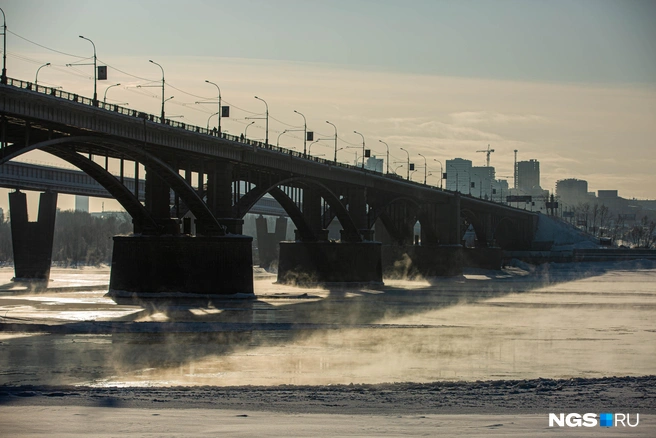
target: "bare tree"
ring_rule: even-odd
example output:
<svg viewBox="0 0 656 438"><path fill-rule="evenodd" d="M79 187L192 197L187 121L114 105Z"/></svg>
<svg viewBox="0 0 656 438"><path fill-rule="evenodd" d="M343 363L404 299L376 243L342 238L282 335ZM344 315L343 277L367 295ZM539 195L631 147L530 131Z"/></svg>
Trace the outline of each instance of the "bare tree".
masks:
<svg viewBox="0 0 656 438"><path fill-rule="evenodd" d="M579 221L583 222L585 227L585 230L587 233L588 229L588 218L590 210L590 204L581 202L577 205L576 209L578 214ZM577 224L578 226L578 221Z"/></svg>
<svg viewBox="0 0 656 438"><path fill-rule="evenodd" d="M641 245L645 248L651 248L656 242L656 237L654 234L656 230L656 222L652 220L649 220L648 216L644 216L642 219L640 224L642 228Z"/></svg>
<svg viewBox="0 0 656 438"><path fill-rule="evenodd" d="M640 225L635 225L624 235L631 244L631 247L635 248L636 247L640 247L643 236L643 227Z"/></svg>
<svg viewBox="0 0 656 438"><path fill-rule="evenodd" d="M624 231L625 225L625 218L623 214L618 213L613 227L611 236L613 241L617 242L618 239L624 239L625 229Z"/></svg>
<svg viewBox="0 0 656 438"><path fill-rule="evenodd" d="M602 204L600 208L599 209L599 228L600 232L599 235L601 238L603 231L601 230L604 230L610 217L610 212L608 207L603 204Z"/></svg>
<svg viewBox="0 0 656 438"><path fill-rule="evenodd" d="M598 230L596 223L599 212L599 204L595 203L592 208L591 210L592 218L592 228L591 230L594 235L596 235Z"/></svg>

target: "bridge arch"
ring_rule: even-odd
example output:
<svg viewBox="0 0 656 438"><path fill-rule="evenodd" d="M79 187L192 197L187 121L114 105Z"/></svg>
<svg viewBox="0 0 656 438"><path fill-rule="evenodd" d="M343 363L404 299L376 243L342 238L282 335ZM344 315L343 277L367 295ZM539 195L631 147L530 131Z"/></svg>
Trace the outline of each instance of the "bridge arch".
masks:
<svg viewBox="0 0 656 438"><path fill-rule="evenodd" d="M88 136L69 136L40 142L25 146L14 144L5 148L5 153L0 159L0 165L27 152L40 149L50 153L59 151L66 156L65 160L76 166L93 178L113 195L118 194L117 200L132 215L131 211L135 213L140 220L147 220L135 203L135 199L130 199L126 193L127 189L122 191L114 183L109 181L108 175L116 182L114 175L101 173L98 168L103 169L96 164L97 168L89 164L76 159L73 155L79 155L73 148L76 144L97 146L118 152L133 160L141 163L147 166L170 186L187 205L196 218L202 221L209 232L223 234L225 231L195 190L173 169L167 164L139 146L110 139ZM77 162L69 162L69 158ZM88 162L95 164L92 160ZM84 166L79 168L78 164Z"/></svg>
<svg viewBox="0 0 656 438"><path fill-rule="evenodd" d="M308 239L316 237L305 220L302 213L295 203L278 187L295 182L305 186L309 188L318 190L319 194L328 204L335 213L345 232L353 236L358 236L359 234L354 222L346 208L335 193L322 183L303 177L294 177L281 180L269 185L260 185L253 188L238 201L233 207L233 216L241 218L252 208L259 199L267 193L271 194L281 205L290 216L290 217L303 237L305 232Z"/></svg>
<svg viewBox="0 0 656 438"><path fill-rule="evenodd" d="M463 208L460 213L462 222L464 222L464 226L461 227L461 233L460 240L462 239L464 234L467 230L469 225L472 225L476 234L476 237L479 242L484 242L488 240L483 234L483 223L481 217L473 211L467 208Z"/></svg>
<svg viewBox="0 0 656 438"><path fill-rule="evenodd" d="M375 223L377 219L379 219L389 207L396 203L404 203L412 207L417 210L420 210L420 204L415 200L411 198L403 196L392 198L392 199L384 203L381 203L377 205L371 210L372 214L370 216L370 223Z"/></svg>
<svg viewBox="0 0 656 438"><path fill-rule="evenodd" d="M156 232L160 231L160 227L150 213L141 203L138 199L126 186L122 184L110 173L93 161L73 151L67 150L63 148L45 147L41 149L77 167L83 171L104 187L125 209L132 218L137 232L141 231L147 234L151 232Z"/></svg>
<svg viewBox="0 0 656 438"><path fill-rule="evenodd" d="M431 219L430 214L424 209L419 201L406 196L399 196L378 205L371 209L370 222L373 226L379 218L392 238L400 242L407 240L407 236L404 237L402 229L408 226L414 227L415 223L419 222L421 229L421 235L427 237L428 241L435 240L435 225ZM393 218L390 209L395 204L402 204L409 208L404 218Z"/></svg>

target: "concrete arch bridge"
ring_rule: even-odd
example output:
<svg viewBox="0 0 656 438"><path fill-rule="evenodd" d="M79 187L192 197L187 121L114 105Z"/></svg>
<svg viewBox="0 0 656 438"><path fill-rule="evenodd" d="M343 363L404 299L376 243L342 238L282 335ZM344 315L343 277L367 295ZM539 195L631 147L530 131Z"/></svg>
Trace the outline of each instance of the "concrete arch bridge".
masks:
<svg viewBox="0 0 656 438"><path fill-rule="evenodd" d="M204 294L252 293L251 238L242 234L243 217L266 193L276 199L296 226L296 241L280 243L279 281L336 282L382 282L383 271L400 258L408 257L418 272L425 275L457 275L463 264L462 234L470 223L475 227L480 255L494 248L523 249L531 246L537 223L537 214L368 170L170 120L118 106L95 102L81 96L8 78L8 84L0 84L0 165L32 150L43 150L77 167L103 186L133 217L134 235L115 238L110 289L117 294L140 294L176 292ZM17 192L10 194L13 239L27 253L16 258L35 268L24 276L42 277L51 233L57 194L43 193L38 222L27 222L24 194ZM341 227L339 241L328 239L328 226L337 218ZM125 184L125 167L135 170L130 185ZM193 214L194 224L182 220L180 211ZM421 223L421 232L415 237L415 223ZM139 190L145 190L145 202L139 200ZM139 187L140 178L145 179L145 187Z"/></svg>

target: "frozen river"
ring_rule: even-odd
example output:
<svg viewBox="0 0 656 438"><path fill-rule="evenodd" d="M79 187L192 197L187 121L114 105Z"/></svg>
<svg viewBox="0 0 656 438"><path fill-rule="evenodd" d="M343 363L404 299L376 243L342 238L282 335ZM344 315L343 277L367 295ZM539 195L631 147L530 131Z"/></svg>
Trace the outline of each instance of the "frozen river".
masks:
<svg viewBox="0 0 656 438"><path fill-rule="evenodd" d="M656 263L626 262L610 264L553 265L533 272L515 267L502 271L472 271L460 278L419 281L386 280L382 289L305 289L275 284L275 276L257 273L255 281L256 300L223 300L207 306L158 307L116 304L105 296L109 269L53 269L47 291L31 292L23 285L10 282L14 270L0 268L0 322L5 323L0 335L0 385L170 386L175 385L302 385L352 383L415 382L621 376L656 375ZM7 331L6 323L17 324L21 331Z"/></svg>

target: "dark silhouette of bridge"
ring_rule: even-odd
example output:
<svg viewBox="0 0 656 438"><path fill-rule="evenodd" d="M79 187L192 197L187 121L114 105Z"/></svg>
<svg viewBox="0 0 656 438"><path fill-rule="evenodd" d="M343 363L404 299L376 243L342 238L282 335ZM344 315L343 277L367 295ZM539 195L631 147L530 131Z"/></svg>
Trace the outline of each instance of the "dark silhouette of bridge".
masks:
<svg viewBox="0 0 656 438"><path fill-rule="evenodd" d="M496 248L527 249L531 244L537 223L537 214L381 173L178 122L58 90L8 78L0 87L0 164L39 148L79 168L112 195L133 218L134 236L115 238L110 290L132 293L196 292L206 294L252 293L251 238L242 235L243 216L267 193L279 203L296 226L296 241L281 243L278 281L325 282L382 282L382 270L402 259L426 275L458 274L463 264L462 234L468 225L474 225L479 248L475 259L494 260ZM23 211L24 193L10 193L14 247L21 244L21 226L40 227L46 241L53 193L43 193L38 224L26 223L26 216L14 225L14 213ZM342 227L339 242L329 241L327 227L336 218ZM133 186L126 185L125 166L134 166ZM181 219L180 212L191 212L195 227ZM422 235L414 236L414 224L419 220ZM144 184L141 188L139 165L145 167ZM32 253L43 254L39 242ZM138 196L143 188L144 202Z"/></svg>
<svg viewBox="0 0 656 438"><path fill-rule="evenodd" d="M10 161L0 167L0 187L19 190L42 191L49 191L64 194L93 197L110 199L114 197L106 189L90 176L82 171L49 165ZM286 216L286 213L272 197L262 197L248 213L275 216ZM145 198L145 179L140 179L138 183L139 188L138 199L143 202ZM134 191L135 183L134 178L125 176L123 184L130 190ZM175 203L173 195L170 202Z"/></svg>

